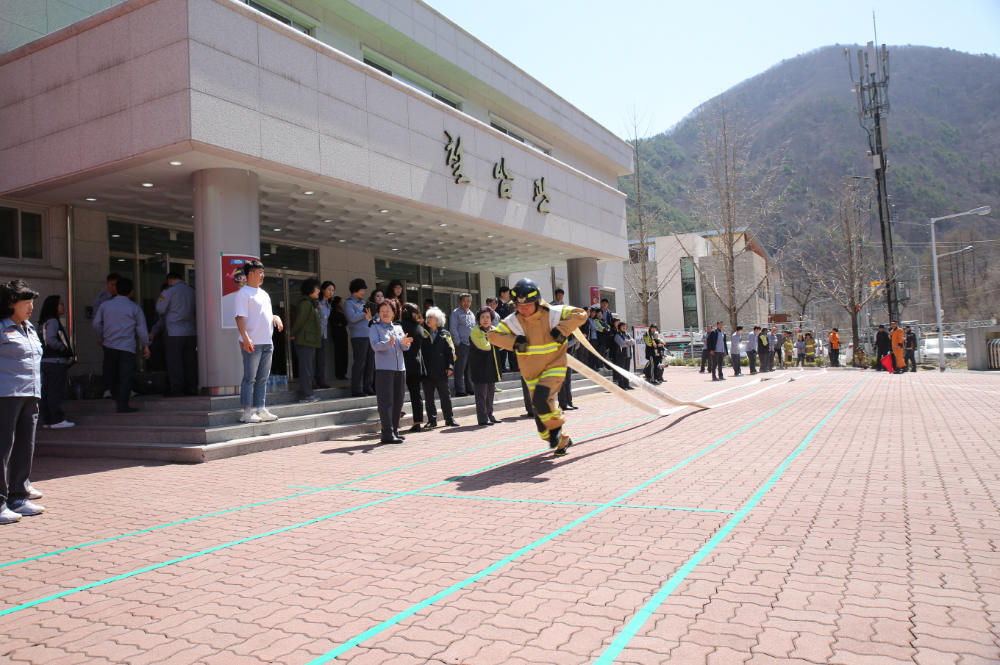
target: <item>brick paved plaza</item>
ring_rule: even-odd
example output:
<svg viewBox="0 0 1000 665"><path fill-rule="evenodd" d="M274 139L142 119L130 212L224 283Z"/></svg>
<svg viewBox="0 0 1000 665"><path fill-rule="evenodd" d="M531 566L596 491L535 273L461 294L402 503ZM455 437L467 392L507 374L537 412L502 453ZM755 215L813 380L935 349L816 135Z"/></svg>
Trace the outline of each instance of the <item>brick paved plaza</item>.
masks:
<svg viewBox="0 0 1000 665"><path fill-rule="evenodd" d="M923 372L898 376L850 370L772 373L773 380L750 385L750 376L716 385L692 368L670 368L665 389L692 400L727 389L707 402L721 408L653 418L607 394L583 398L569 420L577 444L565 458L553 459L518 412L505 412L502 425L486 429L462 418L461 427L411 435L403 446L377 446L371 438L330 441L190 466L122 460L38 458L33 476L48 513L2 529L0 660L13 663L439 663L472 665L538 663L990 663L999 661L1000 594L998 445L1000 378L996 374Z"/></svg>

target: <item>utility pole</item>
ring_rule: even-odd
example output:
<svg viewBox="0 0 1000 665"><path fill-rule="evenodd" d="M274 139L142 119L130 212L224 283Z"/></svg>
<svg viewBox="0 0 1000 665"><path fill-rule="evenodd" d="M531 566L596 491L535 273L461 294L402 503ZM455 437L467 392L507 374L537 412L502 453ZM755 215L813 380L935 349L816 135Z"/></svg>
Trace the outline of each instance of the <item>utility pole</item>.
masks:
<svg viewBox="0 0 1000 665"><path fill-rule="evenodd" d="M888 98L889 60L886 47L883 43L880 48L873 42L868 42L867 48L857 52L857 62L859 70L859 80L855 81L851 70L851 75L857 100L859 123L867 134L869 146L868 155L872 162L875 175L877 200L885 271L885 284L886 304L890 320L899 320L899 306L893 256L890 208L886 184L887 158L887 130L885 117L890 107ZM849 49L844 49L844 55L850 67Z"/></svg>

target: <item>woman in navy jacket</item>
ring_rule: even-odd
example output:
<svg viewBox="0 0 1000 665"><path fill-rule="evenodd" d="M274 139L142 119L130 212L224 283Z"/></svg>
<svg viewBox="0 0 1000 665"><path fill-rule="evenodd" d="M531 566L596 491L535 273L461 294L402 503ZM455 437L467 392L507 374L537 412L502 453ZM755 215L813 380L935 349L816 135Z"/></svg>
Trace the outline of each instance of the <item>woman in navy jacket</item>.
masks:
<svg viewBox="0 0 1000 665"><path fill-rule="evenodd" d="M427 428L437 427L437 411L434 401L434 391L438 391L446 426L459 426L454 420L448 379L454 372L456 357L454 342L445 325L446 319L444 313L435 306L426 310L424 326L424 340L421 348L423 357L425 374L423 384L426 411L428 416Z"/></svg>

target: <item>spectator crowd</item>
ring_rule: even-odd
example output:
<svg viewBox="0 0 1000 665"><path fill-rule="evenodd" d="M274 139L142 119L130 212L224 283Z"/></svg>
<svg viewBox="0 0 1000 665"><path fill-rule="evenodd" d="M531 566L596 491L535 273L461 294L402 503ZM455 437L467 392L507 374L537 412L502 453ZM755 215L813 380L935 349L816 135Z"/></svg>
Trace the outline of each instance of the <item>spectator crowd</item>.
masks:
<svg viewBox="0 0 1000 665"><path fill-rule="evenodd" d="M312 278L303 280L288 335L298 360L299 401L306 404L321 401L314 391L331 387L326 378L327 358L331 356L335 379L348 382L352 398L376 396L383 443L403 443L405 436L398 428L408 401L414 419L410 432L438 427L438 402L444 426L456 427L452 399L474 395L478 425L495 425L494 402L505 374L519 374L517 354L490 343L490 332L516 310L507 286L474 311L471 293L460 294L456 309L446 314L430 299L421 304L406 302L403 282L396 280L370 294L363 278L350 281L347 300L335 295L336 285ZM66 305L58 294L44 299L36 327L30 322L37 294L21 279L0 285L0 423L3 472L0 481L0 525L45 511L33 501L43 497L29 481L39 415L43 428L73 428L63 409L68 371L77 357L61 321ZM158 318L150 330L141 308L132 300L134 285L130 279L114 273L107 276L106 289L94 300L93 330L103 351L102 386L104 396L115 400L117 413L138 411L130 403L138 354L150 358L150 344L162 334L167 365L166 397L198 395L195 290L171 271L155 305ZM725 380L723 368L727 362L740 377L745 356L750 375L803 366L826 354L832 367L840 367L841 340L836 327L822 341L811 332L798 333L755 325L749 332L739 325L730 335L719 321L702 333L701 372L709 371L713 381ZM245 283L236 293L234 312L243 369L240 388L241 422L254 424L278 420L265 404L276 335L284 326L263 286L265 270L261 262L249 259L243 267ZM567 351L593 370L604 369L606 363L622 368L612 378L623 390L632 390L627 374L640 369L648 382L662 384L668 347L654 324L637 339L604 299L586 309L587 317L579 329L587 345L570 336ZM917 335L893 321L888 331L882 325L876 338L877 368L897 373L916 370ZM573 410L572 372L569 368L557 395L560 410ZM527 384L520 380L526 417L535 416ZM851 359L853 365L865 367L864 352L860 347ZM565 305L563 289L555 289L552 305Z"/></svg>

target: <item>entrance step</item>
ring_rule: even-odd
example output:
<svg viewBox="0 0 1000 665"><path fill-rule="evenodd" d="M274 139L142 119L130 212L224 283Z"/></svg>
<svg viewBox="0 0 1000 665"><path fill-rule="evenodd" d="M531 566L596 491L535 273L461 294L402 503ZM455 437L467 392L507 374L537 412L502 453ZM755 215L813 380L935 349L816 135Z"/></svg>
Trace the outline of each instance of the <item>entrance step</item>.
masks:
<svg viewBox="0 0 1000 665"><path fill-rule="evenodd" d="M105 457L155 460L178 463L198 463L234 456L361 434L378 432L380 428L375 397L332 397L313 404L298 404L298 392L267 394L268 409L280 418L276 422L255 424L240 423L239 398L220 397L163 398L150 396L132 400L141 411L130 414L115 414L112 400L90 400L67 402L67 417L78 425L67 429L38 429L36 440L36 455L67 457ZM500 383L504 391L496 395L495 410L523 410L523 399L519 380ZM573 381L574 397L604 391L601 387L576 375ZM456 417L475 414L474 398L470 396L452 399ZM110 410L85 409L85 406L110 404ZM341 390L334 388L315 392L318 397ZM412 423L412 413L400 421L407 429ZM233 408L227 408L228 400L235 400ZM403 410L411 411L408 401Z"/></svg>

